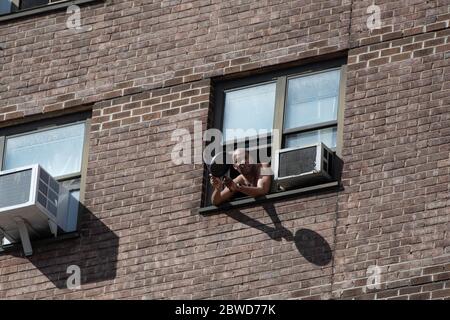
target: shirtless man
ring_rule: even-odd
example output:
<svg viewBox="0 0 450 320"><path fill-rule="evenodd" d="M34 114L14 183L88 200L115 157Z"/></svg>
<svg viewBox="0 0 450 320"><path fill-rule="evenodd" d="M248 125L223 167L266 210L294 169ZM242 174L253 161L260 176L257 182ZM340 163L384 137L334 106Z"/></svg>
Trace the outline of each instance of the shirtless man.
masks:
<svg viewBox="0 0 450 320"><path fill-rule="evenodd" d="M271 179L270 166L266 163L262 163L254 164L250 156L249 152L243 149L236 149L233 154L233 168L241 174L233 180L229 178L223 182L220 178L210 175L210 182L214 189L211 197L212 204L217 206L232 198L232 196L238 192L245 194L252 197L258 197L266 195L270 189Z"/></svg>

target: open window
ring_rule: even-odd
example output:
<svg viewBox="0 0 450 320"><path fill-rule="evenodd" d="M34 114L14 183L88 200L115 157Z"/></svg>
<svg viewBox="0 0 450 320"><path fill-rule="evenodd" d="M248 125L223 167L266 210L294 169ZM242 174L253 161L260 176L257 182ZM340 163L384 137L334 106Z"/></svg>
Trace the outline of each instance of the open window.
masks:
<svg viewBox="0 0 450 320"><path fill-rule="evenodd" d="M345 58L332 61L288 69L236 80L220 81L215 84L214 127L222 131L222 138L223 151L244 147L250 150L257 150L258 163L264 161L270 163L274 176L271 193L275 193L290 189L337 180L335 158L340 155L342 144L343 109L345 81ZM208 185L203 204L207 206L211 204L210 199L213 189ZM316 177L319 171L323 173L318 179L306 178L308 173ZM230 168L230 177L234 178L239 174ZM310 161L308 165L299 165Z"/></svg>
<svg viewBox="0 0 450 320"><path fill-rule="evenodd" d="M62 213L65 221L49 227L52 234L56 235L59 227L59 232L72 232L77 231L80 206L78 201L82 201L86 168L89 126L89 113L80 113L75 115L60 118L50 119L8 128L0 129L0 188L11 191L13 185L16 189L12 195L21 193L28 196L20 202L18 198L14 203L10 203L0 195L0 203L5 202L4 206L0 207L0 215L11 216L13 220L17 218L15 215L21 216L26 224L37 238L46 232L39 232L40 225L32 226L39 221L31 222L36 217L29 212L35 207L43 212L55 217L55 221L60 218ZM19 240L17 236L8 236L8 231L4 228L12 228L5 219L3 229L0 224L0 231L4 236L3 244L8 244ZM10 180L15 183L6 183Z"/></svg>

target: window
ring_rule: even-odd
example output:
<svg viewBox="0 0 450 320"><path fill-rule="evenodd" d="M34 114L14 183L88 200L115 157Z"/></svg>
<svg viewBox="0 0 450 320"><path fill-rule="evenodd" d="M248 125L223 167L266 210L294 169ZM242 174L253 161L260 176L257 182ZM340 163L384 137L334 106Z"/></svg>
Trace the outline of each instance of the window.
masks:
<svg viewBox="0 0 450 320"><path fill-rule="evenodd" d="M71 124L59 127L44 129L36 132L20 134L16 136L10 136L5 138L5 142L3 164L3 170L13 169L19 167L39 163L48 173L54 177L61 177L75 175L80 175L81 170L82 154L84 142L85 122L75 124Z"/></svg>
<svg viewBox="0 0 450 320"><path fill-rule="evenodd" d="M83 173L86 169L87 151L89 124L87 112L58 119L52 119L11 128L0 129L0 160L1 170L8 170L38 163L51 175L69 190L74 199L82 200L82 191L85 177ZM69 204L72 230L75 231L77 226L78 208L77 201L73 201Z"/></svg>
<svg viewBox="0 0 450 320"><path fill-rule="evenodd" d="M287 83L287 92L283 126L284 142L284 147L293 147L309 145L318 142L322 142L331 148L336 150L337 121L339 101L340 67L339 69L326 70L309 75L302 75L288 78Z"/></svg>
<svg viewBox="0 0 450 320"><path fill-rule="evenodd" d="M224 81L216 83L216 104L214 116L214 127L222 130L224 150L232 150L238 146L252 147L270 158L279 149L294 147L300 147L322 142L340 156L342 140L342 123L339 119L343 113L343 104L344 98L343 89L345 85L345 58L325 63L304 66L238 80ZM209 204L209 198L211 191L206 192L206 203ZM265 132L268 136L262 141ZM231 172L231 177L237 175ZM277 134L273 134L276 129Z"/></svg>
<svg viewBox="0 0 450 320"><path fill-rule="evenodd" d="M0 0L0 14L7 14L23 10L31 9L33 8L45 6L54 3L59 2L63 2L65 1L49 0Z"/></svg>
<svg viewBox="0 0 450 320"><path fill-rule="evenodd" d="M13 2L13 0L0 0L0 15L8 14L9 13L15 11L17 11L17 7Z"/></svg>
<svg viewBox="0 0 450 320"><path fill-rule="evenodd" d="M12 19L18 17L30 15L43 12L62 8L66 8L71 5L80 5L86 3L93 2L99 0L71 0L73 1L65 0L0 0L0 21Z"/></svg>

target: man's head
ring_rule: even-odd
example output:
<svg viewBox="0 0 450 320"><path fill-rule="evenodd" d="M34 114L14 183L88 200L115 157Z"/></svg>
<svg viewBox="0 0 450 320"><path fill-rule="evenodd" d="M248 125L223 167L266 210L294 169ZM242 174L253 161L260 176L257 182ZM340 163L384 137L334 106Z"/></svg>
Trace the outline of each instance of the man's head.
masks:
<svg viewBox="0 0 450 320"><path fill-rule="evenodd" d="M242 148L239 148L234 151L232 156L233 160L233 166L235 170L244 175L248 175L253 173L255 167L255 163L253 159L248 151Z"/></svg>

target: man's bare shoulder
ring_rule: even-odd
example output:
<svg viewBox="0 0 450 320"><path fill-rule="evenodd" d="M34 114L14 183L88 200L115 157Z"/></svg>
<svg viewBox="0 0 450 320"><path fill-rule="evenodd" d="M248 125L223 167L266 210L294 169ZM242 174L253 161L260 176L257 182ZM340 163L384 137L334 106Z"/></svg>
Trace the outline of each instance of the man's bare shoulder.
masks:
<svg viewBox="0 0 450 320"><path fill-rule="evenodd" d="M261 163L260 175L263 176L269 176L273 175L273 173L271 167L269 163Z"/></svg>

